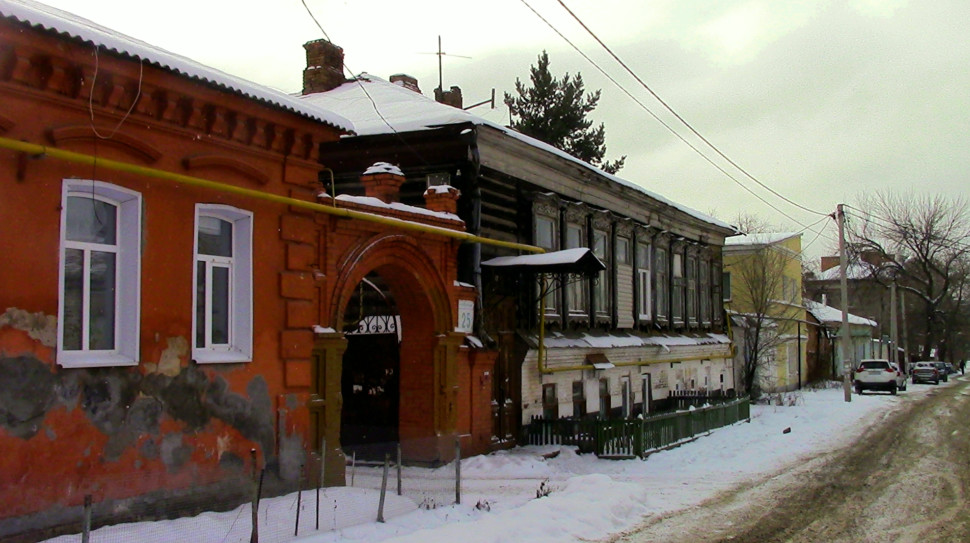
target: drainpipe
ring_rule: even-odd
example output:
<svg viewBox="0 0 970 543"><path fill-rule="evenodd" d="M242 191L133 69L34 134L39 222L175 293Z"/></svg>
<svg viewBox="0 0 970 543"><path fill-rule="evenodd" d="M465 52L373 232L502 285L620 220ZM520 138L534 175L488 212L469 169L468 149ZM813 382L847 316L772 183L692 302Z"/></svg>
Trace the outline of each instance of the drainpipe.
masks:
<svg viewBox="0 0 970 543"><path fill-rule="evenodd" d="M331 215L381 224L407 230L433 234L468 242L499 246L534 253L544 253L544 249L535 246L486 238L466 232L435 226L422 224L380 215L340 208L278 195L195 177L69 151L47 146L33 144L7 138L0 137L0 147L38 156L46 156L62 160L174 182L278 203L311 210Z"/></svg>

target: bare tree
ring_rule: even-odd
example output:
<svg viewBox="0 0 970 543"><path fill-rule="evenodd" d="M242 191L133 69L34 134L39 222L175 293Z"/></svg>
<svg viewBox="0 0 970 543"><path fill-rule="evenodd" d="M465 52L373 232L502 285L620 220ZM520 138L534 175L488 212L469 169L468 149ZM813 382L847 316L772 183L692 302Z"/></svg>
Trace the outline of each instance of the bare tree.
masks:
<svg viewBox="0 0 970 543"><path fill-rule="evenodd" d="M773 385L770 369L774 363L776 350L788 342L793 334L795 320L803 314L801 294L796 287L797 282L785 275L786 268L797 255L782 246L768 243L754 246L740 253L730 266L731 280L731 300L732 316L741 334L738 347L741 353L740 381L745 391L755 398L761 395L763 385Z"/></svg>
<svg viewBox="0 0 970 543"><path fill-rule="evenodd" d="M910 323L919 326L919 343L922 347L920 358L928 359L934 348L942 360L947 355L947 347L957 336L957 326L966 321L967 301L967 275L970 270L970 247L966 244L970 236L970 207L965 199L897 193L886 191L861 196L857 207L848 224L847 234L852 258L866 266L870 277L885 287L895 281L898 287L913 295L920 306Z"/></svg>

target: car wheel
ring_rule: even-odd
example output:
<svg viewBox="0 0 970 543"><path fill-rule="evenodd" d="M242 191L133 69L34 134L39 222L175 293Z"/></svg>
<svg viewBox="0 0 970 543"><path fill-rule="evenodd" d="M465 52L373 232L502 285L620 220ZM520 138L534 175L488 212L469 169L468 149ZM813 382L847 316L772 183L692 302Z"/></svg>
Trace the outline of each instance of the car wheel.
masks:
<svg viewBox="0 0 970 543"><path fill-rule="evenodd" d="M900 391L907 391L907 386L909 385L905 384L900 387L899 388Z"/></svg>
<svg viewBox="0 0 970 543"><path fill-rule="evenodd" d="M897 393L897 387L895 383L892 383L890 387L890 392L892 395L896 395Z"/></svg>
<svg viewBox="0 0 970 543"><path fill-rule="evenodd" d="M863 388L860 386L856 386L855 389L857 395L862 395L863 393Z"/></svg>

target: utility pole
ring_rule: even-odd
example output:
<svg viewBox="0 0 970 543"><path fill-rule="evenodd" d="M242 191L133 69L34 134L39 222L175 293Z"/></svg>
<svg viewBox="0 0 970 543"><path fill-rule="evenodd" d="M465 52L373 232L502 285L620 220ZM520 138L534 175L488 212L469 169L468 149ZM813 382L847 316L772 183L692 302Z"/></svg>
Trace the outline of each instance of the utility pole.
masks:
<svg viewBox="0 0 970 543"><path fill-rule="evenodd" d="M843 386L845 402L851 402L851 363L852 357L851 352L851 344L848 317L847 257L845 247L844 224L844 215L843 204L837 204L836 219L838 224L840 264L840 292L842 311L841 339L843 359Z"/></svg>
<svg viewBox="0 0 970 543"><path fill-rule="evenodd" d="M906 318L905 289L899 293L900 297L900 307L902 322L902 335L903 361L904 365L908 367L910 362L908 344L908 331Z"/></svg>
<svg viewBox="0 0 970 543"><path fill-rule="evenodd" d="M896 362L901 371L906 372L907 368L900 362L898 354L898 338L897 315L897 285L894 277L890 292L891 296L890 325L890 343L892 352L890 358L891 361Z"/></svg>

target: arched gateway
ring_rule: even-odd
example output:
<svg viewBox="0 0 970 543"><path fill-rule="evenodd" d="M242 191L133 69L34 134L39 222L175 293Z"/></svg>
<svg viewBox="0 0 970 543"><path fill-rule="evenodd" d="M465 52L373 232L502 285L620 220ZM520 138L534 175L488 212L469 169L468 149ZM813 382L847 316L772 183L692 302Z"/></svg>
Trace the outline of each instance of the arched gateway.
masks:
<svg viewBox="0 0 970 543"><path fill-rule="evenodd" d="M328 484L343 484L345 445L369 450L363 445L388 445L399 439L405 461L432 464L452 460L457 427L458 353L466 334L455 332L459 299L473 300L474 290L455 281L458 241L430 232L402 233L359 221L331 221L330 228L321 229L324 235L321 267L327 280L320 298L321 320L327 323L316 331L313 364L313 384L309 403L314 450L326 445L326 477ZM433 214L414 213L416 219L434 226L461 229L463 225L441 210ZM338 199L338 205L360 207L373 200ZM367 331L391 334L364 334L372 337L354 337ZM410 213L398 210L403 219ZM452 193L451 205L459 194Z"/></svg>

